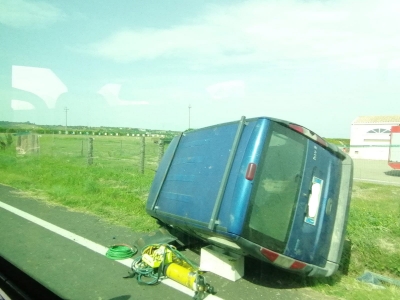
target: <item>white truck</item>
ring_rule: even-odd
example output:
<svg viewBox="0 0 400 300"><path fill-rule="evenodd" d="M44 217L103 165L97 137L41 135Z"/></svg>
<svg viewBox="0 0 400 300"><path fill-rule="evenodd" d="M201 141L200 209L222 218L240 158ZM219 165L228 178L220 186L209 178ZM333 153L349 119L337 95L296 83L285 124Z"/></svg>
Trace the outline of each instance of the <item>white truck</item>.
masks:
<svg viewBox="0 0 400 300"><path fill-rule="evenodd" d="M396 169L400 169L400 126L392 126L391 129L391 135L389 153L388 163L391 168Z"/></svg>

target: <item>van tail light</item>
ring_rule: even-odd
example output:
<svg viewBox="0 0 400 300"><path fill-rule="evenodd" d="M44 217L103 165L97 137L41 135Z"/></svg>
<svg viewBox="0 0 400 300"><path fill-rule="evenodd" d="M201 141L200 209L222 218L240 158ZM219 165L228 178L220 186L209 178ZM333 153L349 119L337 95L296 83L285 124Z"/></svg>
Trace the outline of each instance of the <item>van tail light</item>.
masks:
<svg viewBox="0 0 400 300"><path fill-rule="evenodd" d="M290 268L292 269L299 270L305 268L307 264L303 262L295 260L291 266Z"/></svg>
<svg viewBox="0 0 400 300"><path fill-rule="evenodd" d="M247 169L245 177L248 180L253 180L254 178L257 166L255 163L249 163Z"/></svg>
<svg viewBox="0 0 400 300"><path fill-rule="evenodd" d="M271 262L274 264L283 268L295 270L299 270L304 269L307 265L306 263L299 261L293 259L275 252L265 248L260 248L260 252Z"/></svg>
<svg viewBox="0 0 400 300"><path fill-rule="evenodd" d="M320 145L324 147L327 147L327 142L322 138L318 135L306 128L296 124L289 124L289 127L294 130L311 139L318 143Z"/></svg>
<svg viewBox="0 0 400 300"><path fill-rule="evenodd" d="M289 124L289 127L298 132L302 134L303 134L304 128L302 126L294 124Z"/></svg>

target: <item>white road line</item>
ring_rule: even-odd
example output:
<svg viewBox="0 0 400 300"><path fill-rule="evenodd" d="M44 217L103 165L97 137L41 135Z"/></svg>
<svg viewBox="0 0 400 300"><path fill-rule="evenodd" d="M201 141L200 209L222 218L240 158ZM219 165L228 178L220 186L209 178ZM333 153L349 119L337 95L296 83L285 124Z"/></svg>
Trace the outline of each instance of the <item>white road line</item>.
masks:
<svg viewBox="0 0 400 300"><path fill-rule="evenodd" d="M355 180L362 181L372 182L388 184L389 185L400 185L400 183L388 181L376 180L372 179L358 178L354 178L356 177L352 178Z"/></svg>
<svg viewBox="0 0 400 300"><path fill-rule="evenodd" d="M108 248L96 243L89 240L64 229L53 224L36 217L14 207L0 201L0 207L1 207L23 218L32 222L53 232L77 243L90 249L91 250L103 255L107 252Z"/></svg>
<svg viewBox="0 0 400 300"><path fill-rule="evenodd" d="M5 292L0 288L0 299L9 300L11 300Z"/></svg>
<svg viewBox="0 0 400 300"><path fill-rule="evenodd" d="M16 208L5 203L0 201L0 207L25 219L68 239L104 256L108 250L108 248L87 239L55 225L25 212ZM195 295L194 291L170 279L166 278L161 281L162 283L188 295L192 297ZM118 262L130 268L132 264L133 259L126 259L122 260L115 260ZM213 295L207 295L206 299L223 299Z"/></svg>

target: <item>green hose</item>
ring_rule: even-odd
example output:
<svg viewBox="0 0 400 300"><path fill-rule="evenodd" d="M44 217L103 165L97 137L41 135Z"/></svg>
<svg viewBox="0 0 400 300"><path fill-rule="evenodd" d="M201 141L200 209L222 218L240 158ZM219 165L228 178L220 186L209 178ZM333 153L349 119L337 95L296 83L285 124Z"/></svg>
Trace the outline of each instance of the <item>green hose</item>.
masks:
<svg viewBox="0 0 400 300"><path fill-rule="evenodd" d="M137 249L124 244L118 244L110 247L109 248L105 256L109 258L109 259L118 260L126 259L131 257L137 253Z"/></svg>

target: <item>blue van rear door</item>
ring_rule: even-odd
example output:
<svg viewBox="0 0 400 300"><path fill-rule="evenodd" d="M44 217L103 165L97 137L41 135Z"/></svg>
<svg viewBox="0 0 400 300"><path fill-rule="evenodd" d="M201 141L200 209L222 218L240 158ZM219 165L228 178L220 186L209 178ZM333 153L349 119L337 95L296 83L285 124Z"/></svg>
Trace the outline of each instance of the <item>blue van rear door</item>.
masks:
<svg viewBox="0 0 400 300"><path fill-rule="evenodd" d="M341 165L340 159L320 146L315 142L308 140L307 152L301 188L290 235L286 249L284 254L299 260L321 266L325 265L329 250L336 214L338 200L340 189Z"/></svg>

